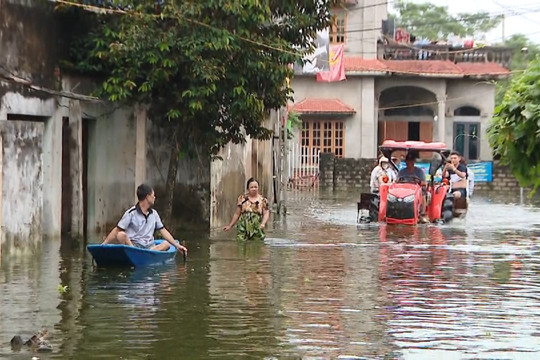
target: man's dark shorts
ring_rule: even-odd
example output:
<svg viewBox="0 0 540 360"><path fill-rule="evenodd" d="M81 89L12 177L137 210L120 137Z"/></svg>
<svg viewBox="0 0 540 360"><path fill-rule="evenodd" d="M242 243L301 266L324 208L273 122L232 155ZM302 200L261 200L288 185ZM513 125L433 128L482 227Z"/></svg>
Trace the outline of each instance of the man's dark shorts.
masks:
<svg viewBox="0 0 540 360"><path fill-rule="evenodd" d="M467 195L467 189L465 188L459 188L457 189L453 189L452 192L460 192L462 198L465 198Z"/></svg>

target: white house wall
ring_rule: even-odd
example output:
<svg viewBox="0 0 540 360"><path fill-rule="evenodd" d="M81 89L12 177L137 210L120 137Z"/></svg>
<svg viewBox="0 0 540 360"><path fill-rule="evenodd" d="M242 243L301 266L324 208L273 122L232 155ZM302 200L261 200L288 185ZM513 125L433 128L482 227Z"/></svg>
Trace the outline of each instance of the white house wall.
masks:
<svg viewBox="0 0 540 360"><path fill-rule="evenodd" d="M294 98L295 102L299 102L305 98L321 98L332 99L336 98L340 100L344 103L354 108L356 112L354 115L341 118L345 121L345 157L354 158L367 158L376 156L377 127L375 121L375 102L374 83L373 78L348 77L345 81L330 83L317 82L314 76L299 76L293 79L292 84L294 91ZM293 141L299 141L298 134ZM331 119L335 117L327 115Z"/></svg>
<svg viewBox="0 0 540 360"><path fill-rule="evenodd" d="M455 110L461 107L466 106L477 108L480 112L480 149L479 160L492 160L492 154L487 137L486 132L489 122L492 117L495 106L495 84L486 81L476 80L461 80L459 81L449 81L447 91L447 117L449 118L447 130L447 134L453 137L453 123L457 121L463 121L464 119L457 118L453 115Z"/></svg>

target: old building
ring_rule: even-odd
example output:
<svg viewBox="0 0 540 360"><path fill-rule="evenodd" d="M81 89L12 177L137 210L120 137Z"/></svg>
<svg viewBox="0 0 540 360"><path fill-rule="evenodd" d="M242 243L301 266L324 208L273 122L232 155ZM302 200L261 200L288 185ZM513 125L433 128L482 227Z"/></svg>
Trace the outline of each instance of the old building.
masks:
<svg viewBox="0 0 540 360"><path fill-rule="evenodd" d="M5 253L28 252L38 248L44 236L58 239L65 234L69 238L82 238L85 234L90 241L98 241L118 220L122 213L136 201L135 190L140 183L146 182L154 186L158 195L157 208L165 206L159 199L164 190L170 154L167 134L152 121L146 106L121 106L88 96L99 80L65 70L61 62L63 53L70 48L71 27L76 20L55 10L52 2L30 2L22 0L0 0L0 155L0 211L0 249ZM271 144L248 140L244 146L228 145L222 152L223 161L211 162L208 157L180 160L173 213L176 218L188 224L221 225L230 220L238 194L244 190L245 180L251 176L259 177L264 191L271 197L272 165Z"/></svg>

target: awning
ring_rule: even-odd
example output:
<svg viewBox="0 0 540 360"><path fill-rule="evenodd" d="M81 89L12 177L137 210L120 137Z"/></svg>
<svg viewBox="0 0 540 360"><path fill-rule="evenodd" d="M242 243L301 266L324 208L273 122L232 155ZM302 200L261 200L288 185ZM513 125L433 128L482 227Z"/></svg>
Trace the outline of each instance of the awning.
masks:
<svg viewBox="0 0 540 360"><path fill-rule="evenodd" d="M356 112L353 108L347 105L338 99L312 98L306 98L301 101L293 105L291 109L296 112L300 114L323 115L351 115Z"/></svg>

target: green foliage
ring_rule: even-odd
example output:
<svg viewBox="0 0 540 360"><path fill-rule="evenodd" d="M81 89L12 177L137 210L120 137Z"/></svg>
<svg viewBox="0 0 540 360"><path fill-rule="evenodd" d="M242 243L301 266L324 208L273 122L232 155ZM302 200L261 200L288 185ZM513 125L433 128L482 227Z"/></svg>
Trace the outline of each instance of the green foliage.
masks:
<svg viewBox="0 0 540 360"><path fill-rule="evenodd" d="M287 127L287 138L291 140L294 136L293 131L293 129L300 129L302 125L302 121L297 113L293 111L288 112Z"/></svg>
<svg viewBox="0 0 540 360"><path fill-rule="evenodd" d="M533 194L540 185L540 60L538 57L530 62L527 68L523 73L512 80L510 87L506 93L502 102L495 110L495 114L487 131L490 144L495 154L499 155L503 164L507 164L522 186L533 188Z"/></svg>
<svg viewBox="0 0 540 360"><path fill-rule="evenodd" d="M152 118L169 128L183 148L193 143L214 155L229 142L240 143L245 141L246 135L256 139L269 139L272 131L262 126L269 110L284 106L291 97L291 91L286 85L286 79L294 74L288 65L302 59L302 53L299 49L312 49L316 31L328 27L330 20L329 7L333 4L316 0L246 0L228 1L224 0L182 1L165 1L161 7L155 9L153 1L122 1L123 6L131 9L127 14L87 15L94 18L94 27L79 43L76 60L78 69L106 76L99 95L113 102L149 104Z"/></svg>
<svg viewBox="0 0 540 360"><path fill-rule="evenodd" d="M525 35L519 34L514 34L504 42L506 43L499 45L512 49L513 56L510 67L511 70L519 75L527 66L529 62L535 59L540 53L540 46L530 41ZM496 103L497 105L501 104L504 96L510 85L512 79L498 81L496 85Z"/></svg>
<svg viewBox="0 0 540 360"><path fill-rule="evenodd" d="M501 22L502 16L492 17L487 12L467 13L461 13L456 16L449 14L447 6L439 6L429 3L414 3L402 0L398 0L394 6L397 12L395 16L396 26L404 28L417 37L433 40L444 38L451 34L462 36L472 36L485 33L494 28Z"/></svg>

